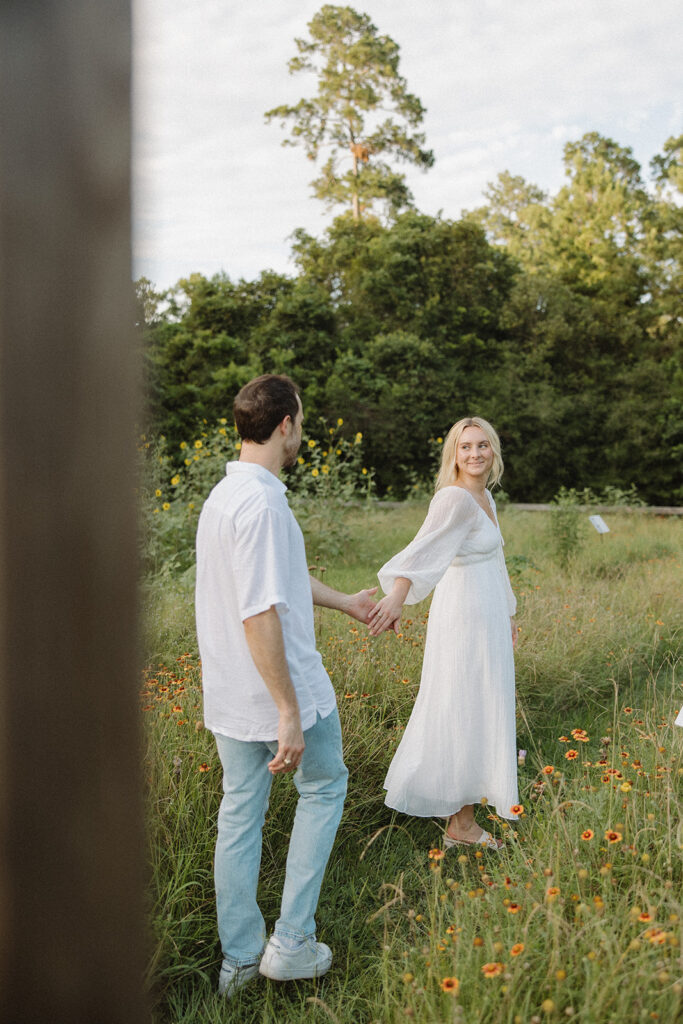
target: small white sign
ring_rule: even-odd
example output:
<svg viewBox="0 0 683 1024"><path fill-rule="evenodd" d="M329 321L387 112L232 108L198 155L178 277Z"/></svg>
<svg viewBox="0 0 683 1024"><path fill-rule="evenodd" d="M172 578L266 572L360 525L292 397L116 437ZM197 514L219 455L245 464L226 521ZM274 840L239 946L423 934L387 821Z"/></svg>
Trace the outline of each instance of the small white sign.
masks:
<svg viewBox="0 0 683 1024"><path fill-rule="evenodd" d="M611 532L609 528L601 516L596 514L589 516L589 519L596 531L600 534Z"/></svg>

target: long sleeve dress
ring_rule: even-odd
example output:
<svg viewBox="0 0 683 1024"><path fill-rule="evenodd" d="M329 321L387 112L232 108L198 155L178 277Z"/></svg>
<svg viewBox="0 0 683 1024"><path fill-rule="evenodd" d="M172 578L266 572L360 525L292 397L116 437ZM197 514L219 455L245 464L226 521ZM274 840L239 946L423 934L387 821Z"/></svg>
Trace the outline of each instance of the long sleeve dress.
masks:
<svg viewBox="0 0 683 1024"><path fill-rule="evenodd" d="M421 682L414 708L384 782L387 806L411 815L448 817L466 805L481 802L483 796L502 818L515 819L510 807L518 803L514 666L510 619L517 604L509 582L493 498L486 492L496 525L467 490L455 485L441 488L432 499L426 519L413 541L382 567L377 576L386 594L398 576L412 581L405 603L418 603L435 587L429 615Z"/></svg>

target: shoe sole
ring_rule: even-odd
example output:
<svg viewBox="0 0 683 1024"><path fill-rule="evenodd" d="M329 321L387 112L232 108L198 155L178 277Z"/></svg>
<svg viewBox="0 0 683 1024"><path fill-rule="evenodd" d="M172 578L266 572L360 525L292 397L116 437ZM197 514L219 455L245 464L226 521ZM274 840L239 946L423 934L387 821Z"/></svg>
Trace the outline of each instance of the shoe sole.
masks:
<svg viewBox="0 0 683 1024"><path fill-rule="evenodd" d="M267 964L265 968L262 963L259 968L260 973L271 980L283 981L290 980L308 980L321 977L327 973L331 966L331 962L326 965L304 972L294 970L296 969L286 970L269 969Z"/></svg>

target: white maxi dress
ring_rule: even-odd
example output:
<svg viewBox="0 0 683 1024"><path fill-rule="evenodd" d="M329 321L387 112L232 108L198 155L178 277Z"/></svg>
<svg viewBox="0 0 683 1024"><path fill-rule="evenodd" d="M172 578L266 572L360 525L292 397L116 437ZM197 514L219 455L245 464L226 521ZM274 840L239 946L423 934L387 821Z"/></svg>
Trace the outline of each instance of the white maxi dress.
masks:
<svg viewBox="0 0 683 1024"><path fill-rule="evenodd" d="M442 488L433 497L425 521L413 541L382 567L377 576L386 594L398 576L412 581L405 603L419 603L435 588L429 616L420 688L408 723L385 780L386 805L409 815L446 817L485 798L500 817L514 819L511 807L518 803L514 664L510 620L517 607L503 557L503 543L491 494L486 492L496 524L466 489L455 485Z"/></svg>

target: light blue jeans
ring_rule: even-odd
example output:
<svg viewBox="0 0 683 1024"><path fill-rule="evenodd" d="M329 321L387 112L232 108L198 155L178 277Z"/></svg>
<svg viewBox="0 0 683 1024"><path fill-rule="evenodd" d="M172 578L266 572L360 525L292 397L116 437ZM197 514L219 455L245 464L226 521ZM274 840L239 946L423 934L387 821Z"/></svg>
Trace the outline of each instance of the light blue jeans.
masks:
<svg viewBox="0 0 683 1024"><path fill-rule="evenodd" d="M224 960L235 967L253 964L260 958L266 939L265 923L256 900L262 848L262 832L273 777L266 767L277 751L277 742L246 742L214 734L223 769L223 796L218 815L218 832L214 865L218 926ZM275 926L275 934L294 939L303 939L315 936L315 914L324 873L341 816L346 792L348 772L343 762L339 716L336 710L304 732L305 748L301 762L293 777L299 796L289 846L280 916Z"/></svg>

